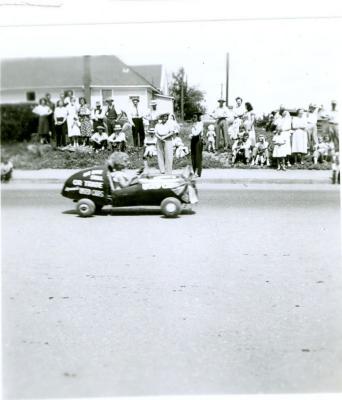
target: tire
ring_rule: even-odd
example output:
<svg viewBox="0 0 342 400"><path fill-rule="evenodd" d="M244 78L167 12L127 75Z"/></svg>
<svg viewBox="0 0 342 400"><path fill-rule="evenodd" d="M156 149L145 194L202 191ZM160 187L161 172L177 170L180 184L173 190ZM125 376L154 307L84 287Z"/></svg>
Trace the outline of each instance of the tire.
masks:
<svg viewBox="0 0 342 400"><path fill-rule="evenodd" d="M181 211L181 203L177 198L171 197L169 197L164 199L161 203L161 210L164 216L168 218L173 218L179 215Z"/></svg>
<svg viewBox="0 0 342 400"><path fill-rule="evenodd" d="M95 204L92 200L88 199L84 198L86 199L80 199L77 203L77 211L80 217L88 217L92 216L95 212L96 208Z"/></svg>

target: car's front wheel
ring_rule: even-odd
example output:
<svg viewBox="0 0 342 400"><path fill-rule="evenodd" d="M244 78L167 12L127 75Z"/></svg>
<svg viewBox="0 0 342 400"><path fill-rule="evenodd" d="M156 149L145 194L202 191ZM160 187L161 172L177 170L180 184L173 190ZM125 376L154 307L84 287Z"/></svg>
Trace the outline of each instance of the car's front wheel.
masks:
<svg viewBox="0 0 342 400"><path fill-rule="evenodd" d="M77 203L77 210L78 214L82 217L88 217L92 216L95 212L96 208L95 204L92 200L88 199L84 198L86 199L80 199Z"/></svg>
<svg viewBox="0 0 342 400"><path fill-rule="evenodd" d="M161 210L164 216L169 218L173 218L179 215L181 211L181 203L177 198L171 197L169 197L164 199L161 203Z"/></svg>

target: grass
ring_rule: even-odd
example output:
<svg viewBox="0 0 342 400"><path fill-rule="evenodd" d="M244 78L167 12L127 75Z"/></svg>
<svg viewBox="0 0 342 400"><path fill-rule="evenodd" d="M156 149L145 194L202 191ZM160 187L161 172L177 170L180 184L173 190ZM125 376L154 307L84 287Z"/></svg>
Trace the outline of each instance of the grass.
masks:
<svg viewBox="0 0 342 400"><path fill-rule="evenodd" d="M49 168L56 169L80 169L103 164L109 156L110 152L95 153L87 151L83 149L73 152L58 150L54 146L44 145L39 145L32 143L26 142L22 143L2 144L1 157L11 158L15 168L20 169L32 170ZM203 151L203 168L230 168L229 163L231 156L219 151L215 154ZM127 152L130 157L130 168L135 169L140 168L143 164L143 149L138 149L128 145ZM292 166L291 169L310 169L315 170L330 169L332 164L326 163L314 165L311 156L307 156L304 160L304 165ZM180 135L185 145L190 146L189 134L191 127L185 123L181 130ZM191 163L191 158L189 154L188 156L181 159L174 159L174 169L182 168ZM257 134L263 133L271 144L272 134L260 128L256 128ZM261 167L250 167L243 164L238 164L234 168L252 168L256 169ZM153 167L157 167L157 160L153 159L149 164Z"/></svg>

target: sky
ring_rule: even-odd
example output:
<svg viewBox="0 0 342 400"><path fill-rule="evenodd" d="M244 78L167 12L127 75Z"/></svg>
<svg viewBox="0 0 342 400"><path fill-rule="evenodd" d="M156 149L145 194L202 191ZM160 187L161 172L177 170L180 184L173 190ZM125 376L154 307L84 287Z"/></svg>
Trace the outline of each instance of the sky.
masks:
<svg viewBox="0 0 342 400"><path fill-rule="evenodd" d="M133 2L125 3L126 9L120 7L120 2L114 2L116 13L108 14L96 8L86 21L80 19L77 9L69 8L65 18L58 11L46 10L42 18L36 18L37 10L31 19L17 16L12 24L4 24L4 17L0 18L0 34L3 39L0 44L1 57L58 56L90 54L115 54L128 64L163 64L170 75L183 65L190 83L205 92L206 106L209 111L215 108L217 100L221 95L221 84L225 97L226 55L229 51L230 66L229 73L229 103L233 105L236 95L251 103L258 114L272 110L283 104L287 107L305 107L311 102L325 105L328 109L331 99L340 99L342 69L339 39L341 35L341 18L315 18L309 13L309 18L301 18L290 13L286 14L278 13L275 19L264 18L264 14L258 8L259 21L252 18L234 20L238 12L225 9L220 19L219 9L209 8L208 14L204 14L205 8L197 7L191 2L163 1L169 8L159 8L159 19L148 9L144 20L140 19L139 8L143 0L134 3L135 15L131 13ZM129 20L129 14L136 23L110 23L119 10L126 11L119 14ZM200 22L189 22L188 16L197 16ZM176 10L179 22L172 23ZM232 19L222 20L226 15L233 15ZM97 4L109 4L99 0ZM214 0L205 4L218 3ZM286 3L286 7L290 6L291 1ZM25 26L27 21L32 25ZM55 18L51 19L51 11ZM290 14L290 18L283 17ZM215 22L204 21L210 19Z"/></svg>

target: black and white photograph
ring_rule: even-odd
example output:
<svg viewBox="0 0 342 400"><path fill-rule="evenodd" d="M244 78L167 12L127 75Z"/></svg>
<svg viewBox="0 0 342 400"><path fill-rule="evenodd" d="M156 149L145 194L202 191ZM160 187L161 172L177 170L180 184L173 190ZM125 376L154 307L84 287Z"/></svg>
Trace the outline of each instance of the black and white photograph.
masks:
<svg viewBox="0 0 342 400"><path fill-rule="evenodd" d="M342 392L342 303L339 130L341 100L341 61L342 7L334 2L258 1L102 0L93 1L34 0L30 1L0 1L1 258L1 344L2 396L5 400L84 398L144 399L338 399Z"/></svg>

